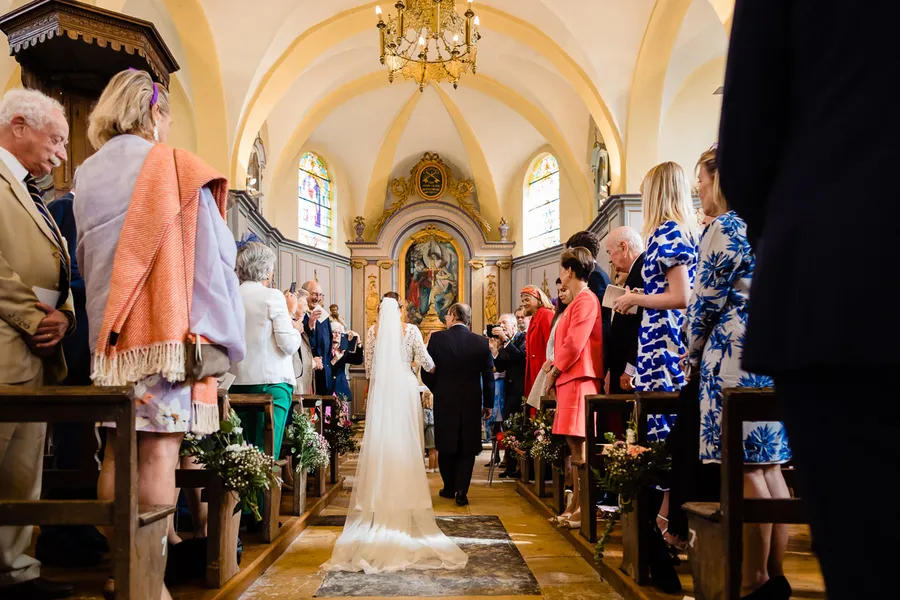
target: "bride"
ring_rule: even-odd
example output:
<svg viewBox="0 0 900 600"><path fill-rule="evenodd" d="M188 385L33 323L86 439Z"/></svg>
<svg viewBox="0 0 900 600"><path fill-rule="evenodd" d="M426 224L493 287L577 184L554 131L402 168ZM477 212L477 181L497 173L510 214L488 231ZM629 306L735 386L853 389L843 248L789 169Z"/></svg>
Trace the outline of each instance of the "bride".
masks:
<svg viewBox="0 0 900 600"><path fill-rule="evenodd" d="M423 418L417 381L410 364L415 362L427 371L434 370L434 364L425 347L421 333L416 326L400 323L399 295L389 291L382 300L377 324L368 330L366 338L366 373L370 381L364 434L344 529L336 544L331 559L322 566L327 571L363 571L368 574L413 569L460 569L466 566L468 556L440 531L436 523L423 458Z"/></svg>

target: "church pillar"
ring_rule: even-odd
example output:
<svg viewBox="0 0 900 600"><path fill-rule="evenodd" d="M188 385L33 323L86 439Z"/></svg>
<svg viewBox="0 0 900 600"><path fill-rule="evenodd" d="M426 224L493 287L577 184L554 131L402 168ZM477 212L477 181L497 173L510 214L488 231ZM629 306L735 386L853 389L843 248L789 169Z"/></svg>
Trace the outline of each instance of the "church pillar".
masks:
<svg viewBox="0 0 900 600"><path fill-rule="evenodd" d="M501 313L512 312L518 307L519 303L517 290L512 290L512 284L511 269L512 261L507 259L495 261L496 268L499 304Z"/></svg>
<svg viewBox="0 0 900 600"><path fill-rule="evenodd" d="M351 259L351 302L352 310L350 314L350 328L364 336L366 331L366 313L367 299L364 295L368 289L365 274L368 261L364 259ZM361 298L357 290L364 290Z"/></svg>

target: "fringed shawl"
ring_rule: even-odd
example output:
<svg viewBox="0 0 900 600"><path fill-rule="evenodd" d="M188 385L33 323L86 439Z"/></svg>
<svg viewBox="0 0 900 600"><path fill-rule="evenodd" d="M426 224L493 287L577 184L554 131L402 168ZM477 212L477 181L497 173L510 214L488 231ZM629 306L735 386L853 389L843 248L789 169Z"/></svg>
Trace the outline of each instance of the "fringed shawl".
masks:
<svg viewBox="0 0 900 600"><path fill-rule="evenodd" d="M148 153L135 184L116 249L103 320L96 341L92 379L99 385L128 385L150 375L160 375L172 382L185 381L185 345L189 332L195 266L194 262L201 188L205 186L210 190L223 218L226 210L227 181L213 169L189 152L157 143ZM213 378L192 383L193 429L199 433L214 431L218 428L216 383Z"/></svg>

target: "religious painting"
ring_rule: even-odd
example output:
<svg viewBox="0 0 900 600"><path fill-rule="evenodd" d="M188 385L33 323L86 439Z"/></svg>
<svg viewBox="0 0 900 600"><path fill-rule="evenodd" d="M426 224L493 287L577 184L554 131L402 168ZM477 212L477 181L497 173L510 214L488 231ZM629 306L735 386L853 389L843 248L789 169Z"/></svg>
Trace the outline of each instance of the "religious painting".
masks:
<svg viewBox="0 0 900 600"><path fill-rule="evenodd" d="M402 248L400 255L400 276L401 292L406 302L406 321L416 325L432 323L437 317L443 324L447 310L451 305L463 298L464 276L462 264L463 260L460 248L452 236L432 224L423 230L413 235Z"/></svg>

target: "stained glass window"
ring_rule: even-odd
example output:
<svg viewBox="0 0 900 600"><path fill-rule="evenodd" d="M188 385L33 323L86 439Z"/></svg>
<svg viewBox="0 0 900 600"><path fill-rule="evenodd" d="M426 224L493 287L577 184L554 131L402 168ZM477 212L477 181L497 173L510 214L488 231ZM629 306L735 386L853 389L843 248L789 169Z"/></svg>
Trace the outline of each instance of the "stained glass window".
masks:
<svg viewBox="0 0 900 600"><path fill-rule="evenodd" d="M332 219L332 184L328 170L319 156L310 152L302 154L299 162L298 177L298 242L311 246L327 250L331 249Z"/></svg>
<svg viewBox="0 0 900 600"><path fill-rule="evenodd" d="M534 252L560 244L560 219L559 204L560 186L558 162L553 155L546 154L538 162L529 175L525 197L524 210L524 249L526 253Z"/></svg>

